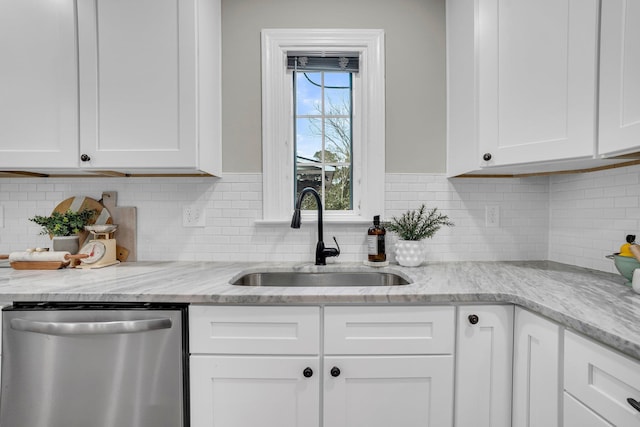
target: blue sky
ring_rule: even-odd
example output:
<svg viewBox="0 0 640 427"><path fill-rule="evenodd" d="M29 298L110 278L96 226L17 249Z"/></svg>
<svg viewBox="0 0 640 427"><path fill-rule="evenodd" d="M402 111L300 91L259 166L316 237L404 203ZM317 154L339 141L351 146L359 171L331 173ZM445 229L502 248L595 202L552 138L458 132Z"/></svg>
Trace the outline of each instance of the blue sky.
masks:
<svg viewBox="0 0 640 427"><path fill-rule="evenodd" d="M297 74L297 83L298 101L296 105L296 113L299 115L317 115L320 107L322 94L321 88L314 85L308 81L302 73ZM312 158L314 154L322 149L322 143L320 135L314 135L310 128L308 118L299 118L296 123L297 155L303 157ZM348 86L349 80L348 74L342 73L325 73L325 86ZM342 89L335 89L325 88L325 102L342 103L342 98L348 99L349 91ZM321 82L320 73L307 73L310 79L317 83Z"/></svg>

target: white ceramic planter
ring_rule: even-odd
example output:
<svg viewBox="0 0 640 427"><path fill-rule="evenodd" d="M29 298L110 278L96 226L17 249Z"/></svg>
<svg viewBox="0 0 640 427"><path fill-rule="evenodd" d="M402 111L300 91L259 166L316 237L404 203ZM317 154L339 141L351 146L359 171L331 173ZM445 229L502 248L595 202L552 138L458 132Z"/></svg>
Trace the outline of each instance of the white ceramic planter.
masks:
<svg viewBox="0 0 640 427"><path fill-rule="evenodd" d="M424 240L415 241L403 240L398 240L395 245L395 256L396 260L401 266L414 267L421 265L425 258Z"/></svg>
<svg viewBox="0 0 640 427"><path fill-rule="evenodd" d="M65 251L71 254L77 254L79 250L79 238L78 234L73 236L54 236L52 245L54 251Z"/></svg>

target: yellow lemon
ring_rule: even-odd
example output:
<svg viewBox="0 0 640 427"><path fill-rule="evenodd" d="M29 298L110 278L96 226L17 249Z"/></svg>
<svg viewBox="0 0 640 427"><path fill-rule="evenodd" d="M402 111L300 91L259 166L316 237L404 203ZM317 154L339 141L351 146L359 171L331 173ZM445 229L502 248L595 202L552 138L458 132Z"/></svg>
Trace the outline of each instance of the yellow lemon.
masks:
<svg viewBox="0 0 640 427"><path fill-rule="evenodd" d="M622 256L629 257L633 257L633 255L630 250L631 243L625 243L620 247L620 251L619 255Z"/></svg>

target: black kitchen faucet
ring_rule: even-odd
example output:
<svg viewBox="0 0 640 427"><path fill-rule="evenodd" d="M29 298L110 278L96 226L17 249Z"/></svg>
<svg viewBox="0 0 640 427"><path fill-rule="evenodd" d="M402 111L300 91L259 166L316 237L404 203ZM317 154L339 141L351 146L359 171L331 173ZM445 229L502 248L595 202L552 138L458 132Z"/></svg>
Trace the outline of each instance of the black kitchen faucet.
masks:
<svg viewBox="0 0 640 427"><path fill-rule="evenodd" d="M323 209L320 197L317 191L311 187L307 187L302 190L298 196L295 204L295 208L291 223L291 228L299 229L301 224L301 205L305 195L309 193L313 195L316 200L318 216L318 241L316 245L315 265L326 265L326 257L337 257L340 253L340 249L337 241L334 236L333 239L337 246L337 248L325 248L325 245L323 241L323 220L322 213Z"/></svg>

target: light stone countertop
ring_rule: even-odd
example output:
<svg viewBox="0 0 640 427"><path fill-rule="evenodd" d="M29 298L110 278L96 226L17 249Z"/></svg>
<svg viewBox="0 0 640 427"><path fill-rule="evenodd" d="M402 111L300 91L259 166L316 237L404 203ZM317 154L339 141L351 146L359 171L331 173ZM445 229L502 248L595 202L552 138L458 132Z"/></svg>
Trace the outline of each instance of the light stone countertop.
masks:
<svg viewBox="0 0 640 427"><path fill-rule="evenodd" d="M405 268L395 265L377 269L354 263L336 263L320 268L307 263L146 262L128 263L96 270L67 269L51 271L0 269L0 301L36 301L177 302L211 304L433 304L511 303L521 306L599 341L640 360L640 296L624 285L625 280L622 276L546 261L524 261L520 262L464 262L430 263L417 268ZM265 287L232 286L228 283L243 272L291 270L310 271L334 271L347 270L396 272L414 282L409 285L385 287Z"/></svg>

